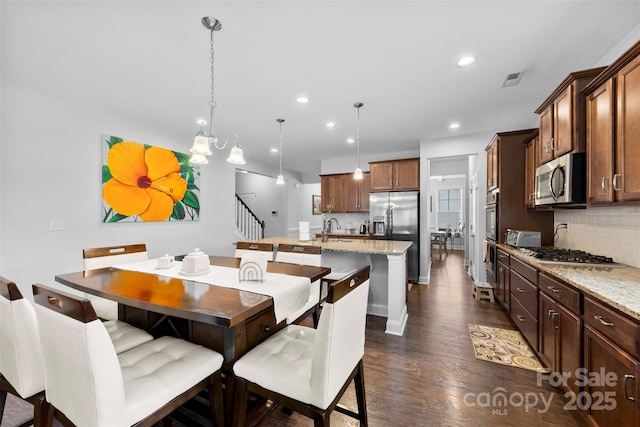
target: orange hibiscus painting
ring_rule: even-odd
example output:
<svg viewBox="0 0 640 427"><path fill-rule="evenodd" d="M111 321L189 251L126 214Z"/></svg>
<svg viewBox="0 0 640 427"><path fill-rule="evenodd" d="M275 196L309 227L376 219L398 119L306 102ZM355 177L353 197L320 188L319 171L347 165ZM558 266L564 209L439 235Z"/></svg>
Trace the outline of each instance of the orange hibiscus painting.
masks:
<svg viewBox="0 0 640 427"><path fill-rule="evenodd" d="M104 136L104 141L106 145L105 160L102 171L103 222L138 221L198 220L199 216L199 167L189 164L189 155L158 147L146 145L112 136Z"/></svg>

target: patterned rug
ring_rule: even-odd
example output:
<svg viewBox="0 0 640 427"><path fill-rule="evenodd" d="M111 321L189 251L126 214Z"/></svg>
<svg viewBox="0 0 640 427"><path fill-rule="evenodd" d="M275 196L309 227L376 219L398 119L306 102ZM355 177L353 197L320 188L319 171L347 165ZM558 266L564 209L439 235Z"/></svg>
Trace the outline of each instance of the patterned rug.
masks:
<svg viewBox="0 0 640 427"><path fill-rule="evenodd" d="M521 334L517 331L485 326L474 324L468 324L469 331L476 359L521 368L538 372L545 372L549 370L544 368L531 350Z"/></svg>

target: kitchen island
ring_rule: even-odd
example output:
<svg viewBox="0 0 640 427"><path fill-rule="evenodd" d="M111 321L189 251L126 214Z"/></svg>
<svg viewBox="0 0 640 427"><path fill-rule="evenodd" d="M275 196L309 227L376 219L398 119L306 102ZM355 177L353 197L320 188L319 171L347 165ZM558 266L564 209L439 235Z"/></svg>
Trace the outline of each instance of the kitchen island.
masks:
<svg viewBox="0 0 640 427"><path fill-rule="evenodd" d="M387 317L385 333L396 335L403 335L408 316L406 302L407 276L407 251L413 242L403 241L357 239L351 238L348 233L336 238L330 238L326 243L317 238L305 241L290 237L273 237L255 240L262 243L304 245L318 246L322 248L322 265L337 270L354 270L364 265L369 265L371 269L368 308L368 314Z"/></svg>

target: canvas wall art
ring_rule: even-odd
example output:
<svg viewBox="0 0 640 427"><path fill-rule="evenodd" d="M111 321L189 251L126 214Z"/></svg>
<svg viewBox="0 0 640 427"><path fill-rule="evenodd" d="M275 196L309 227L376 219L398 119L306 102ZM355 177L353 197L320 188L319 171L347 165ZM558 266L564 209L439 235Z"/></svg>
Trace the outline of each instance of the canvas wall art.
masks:
<svg viewBox="0 0 640 427"><path fill-rule="evenodd" d="M200 172L199 166L189 164L190 155L109 135L103 135L102 196L103 209L102 218L103 223L132 222L194 221L199 220L200 208L199 198Z"/></svg>

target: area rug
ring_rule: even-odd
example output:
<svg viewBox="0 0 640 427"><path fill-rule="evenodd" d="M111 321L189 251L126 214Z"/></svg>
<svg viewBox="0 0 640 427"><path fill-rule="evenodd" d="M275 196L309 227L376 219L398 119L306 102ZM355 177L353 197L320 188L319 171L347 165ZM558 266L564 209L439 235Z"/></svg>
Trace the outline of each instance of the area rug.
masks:
<svg viewBox="0 0 640 427"><path fill-rule="evenodd" d="M538 372L546 372L547 368L544 368L531 350L522 336L518 331L472 324L468 324L469 331L476 359L521 368Z"/></svg>

